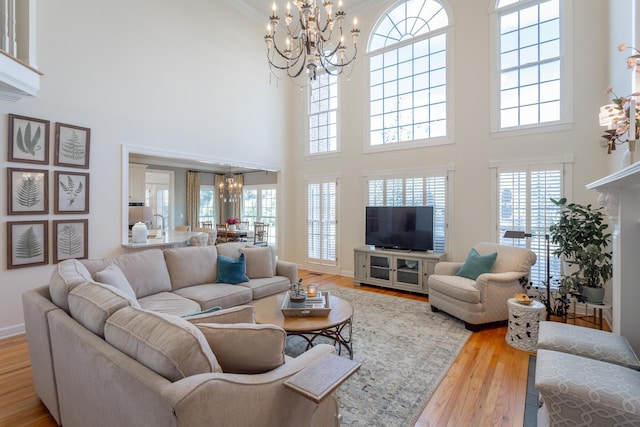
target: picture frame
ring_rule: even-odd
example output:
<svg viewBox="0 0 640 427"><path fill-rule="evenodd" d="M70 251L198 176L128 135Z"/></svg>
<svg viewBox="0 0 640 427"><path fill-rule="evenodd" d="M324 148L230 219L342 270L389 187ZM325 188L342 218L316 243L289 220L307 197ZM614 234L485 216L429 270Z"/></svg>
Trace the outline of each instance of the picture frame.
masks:
<svg viewBox="0 0 640 427"><path fill-rule="evenodd" d="M90 157L90 138L91 130L88 128L62 123L55 123L55 148L54 165L88 169Z"/></svg>
<svg viewBox="0 0 640 427"><path fill-rule="evenodd" d="M89 173L84 173L60 171L54 171L54 184L55 188L54 201L54 214L89 214Z"/></svg>
<svg viewBox="0 0 640 427"><path fill-rule="evenodd" d="M46 170L14 168L7 168L7 215L24 215L49 214L49 172Z"/></svg>
<svg viewBox="0 0 640 427"><path fill-rule="evenodd" d="M50 121L12 114L9 114L8 133L8 161L48 165L49 163L49 135Z"/></svg>
<svg viewBox="0 0 640 427"><path fill-rule="evenodd" d="M37 221L23 221L7 222L7 269L11 269L44 265L49 264L48 251L48 220L39 220Z"/></svg>
<svg viewBox="0 0 640 427"><path fill-rule="evenodd" d="M54 220L52 228L53 240L53 246L52 255L54 264L67 259L88 259L88 219L67 219L65 220Z"/></svg>

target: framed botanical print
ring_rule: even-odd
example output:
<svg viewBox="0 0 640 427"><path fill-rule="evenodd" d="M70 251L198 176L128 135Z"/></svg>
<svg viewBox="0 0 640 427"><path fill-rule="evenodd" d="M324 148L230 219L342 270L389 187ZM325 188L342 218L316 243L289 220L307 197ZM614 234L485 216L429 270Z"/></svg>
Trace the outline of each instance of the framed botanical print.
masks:
<svg viewBox="0 0 640 427"><path fill-rule="evenodd" d="M49 200L48 195L49 190L48 171L44 170L11 168L7 168L7 201L8 205L7 210L8 215L16 215L49 214Z"/></svg>
<svg viewBox="0 0 640 427"><path fill-rule="evenodd" d="M43 220L41 221L29 221L7 222L7 269L27 267L48 264L48 221Z"/></svg>
<svg viewBox="0 0 640 427"><path fill-rule="evenodd" d="M53 262L54 264L64 260L73 258L78 259L84 259L88 258L88 219L80 219L76 220L53 220Z"/></svg>
<svg viewBox="0 0 640 427"><path fill-rule="evenodd" d="M91 129L62 123L55 123L55 150L54 165L89 169L90 139Z"/></svg>
<svg viewBox="0 0 640 427"><path fill-rule="evenodd" d="M50 122L44 120L11 114L9 114L8 157L8 161L41 164L49 164L49 128Z"/></svg>
<svg viewBox="0 0 640 427"><path fill-rule="evenodd" d="M66 172L62 171L54 171L54 178L55 193L54 198L54 214L70 213L85 214L89 213L89 173Z"/></svg>

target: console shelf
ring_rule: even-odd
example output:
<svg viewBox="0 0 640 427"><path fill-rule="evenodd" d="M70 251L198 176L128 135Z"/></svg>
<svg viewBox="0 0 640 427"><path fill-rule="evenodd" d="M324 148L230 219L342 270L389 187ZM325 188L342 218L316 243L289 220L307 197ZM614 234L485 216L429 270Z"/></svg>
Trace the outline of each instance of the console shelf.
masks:
<svg viewBox="0 0 640 427"><path fill-rule="evenodd" d="M435 264L446 259L445 253L440 253L413 251L376 249L369 246L363 246L354 249L354 281L356 285L363 284L368 284L425 294L428 294L428 276L434 272Z"/></svg>

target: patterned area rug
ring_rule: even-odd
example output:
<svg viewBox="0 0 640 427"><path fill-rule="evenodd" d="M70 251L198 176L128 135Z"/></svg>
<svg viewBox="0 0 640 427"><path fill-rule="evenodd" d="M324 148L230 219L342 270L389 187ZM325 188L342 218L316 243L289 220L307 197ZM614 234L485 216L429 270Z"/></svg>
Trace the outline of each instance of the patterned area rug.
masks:
<svg viewBox="0 0 640 427"><path fill-rule="evenodd" d="M428 303L370 292L336 286L326 285L319 288L351 302L354 307L353 341L354 359L362 363L360 370L340 387L338 393L340 402L343 426L362 427L380 426L391 427L413 426L433 393L452 364L470 335L462 322L442 313L432 313ZM286 351L288 355L294 356L303 352L306 344L302 338L293 336L288 338ZM348 358L348 351L343 349L342 356Z"/></svg>

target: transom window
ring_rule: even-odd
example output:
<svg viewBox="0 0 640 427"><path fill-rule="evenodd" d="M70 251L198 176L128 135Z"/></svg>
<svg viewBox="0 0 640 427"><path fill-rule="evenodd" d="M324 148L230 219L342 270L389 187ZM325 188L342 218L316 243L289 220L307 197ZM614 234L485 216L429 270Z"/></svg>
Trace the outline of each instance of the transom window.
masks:
<svg viewBox="0 0 640 427"><path fill-rule="evenodd" d="M382 146L386 144L423 140L447 136L447 90L446 59L448 16L441 3L435 0L409 0L397 4L380 19L374 28L368 45L370 74L370 146Z"/></svg>
<svg viewBox="0 0 640 427"><path fill-rule="evenodd" d="M338 90L337 77L326 73L322 73L317 76L316 80L311 80L309 87L309 154L317 154L337 151L337 124Z"/></svg>
<svg viewBox="0 0 640 427"><path fill-rule="evenodd" d="M498 0L497 5L498 16L500 91L499 105L500 116L499 123L500 129L561 121L561 43L560 0Z"/></svg>

